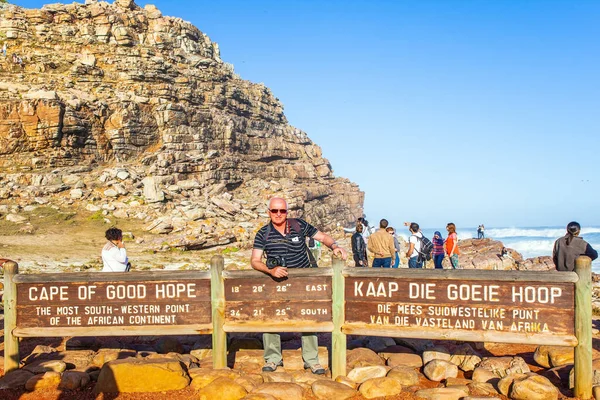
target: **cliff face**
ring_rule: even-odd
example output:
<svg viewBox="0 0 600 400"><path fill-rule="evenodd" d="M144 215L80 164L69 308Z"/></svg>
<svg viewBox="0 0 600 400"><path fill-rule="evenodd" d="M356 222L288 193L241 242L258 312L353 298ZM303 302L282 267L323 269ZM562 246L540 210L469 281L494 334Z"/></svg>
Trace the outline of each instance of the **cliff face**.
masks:
<svg viewBox="0 0 600 400"><path fill-rule="evenodd" d="M287 197L296 216L303 216L324 230L351 223L362 214L363 193L347 179L334 177L330 164L304 132L287 124L281 104L266 86L244 81L233 72L233 66L220 60L218 46L193 25L179 18L166 17L154 6L139 7L131 0L117 0L112 4L87 0L85 4L54 4L31 10L9 5L0 5L0 39L8 44L8 57L0 57L0 170L3 183L0 198L26 201L42 195L48 202L78 207L92 203L111 203L108 209L124 211L127 216L143 214L148 223L160 217L183 218L181 231L202 236L202 228L191 226L202 218L185 217L191 209L198 210L194 216L224 218L216 225L225 230L242 225L244 233L227 232L228 241L247 240L265 209L264 201L275 192ZM12 54L18 54L23 63L13 62Z"/></svg>

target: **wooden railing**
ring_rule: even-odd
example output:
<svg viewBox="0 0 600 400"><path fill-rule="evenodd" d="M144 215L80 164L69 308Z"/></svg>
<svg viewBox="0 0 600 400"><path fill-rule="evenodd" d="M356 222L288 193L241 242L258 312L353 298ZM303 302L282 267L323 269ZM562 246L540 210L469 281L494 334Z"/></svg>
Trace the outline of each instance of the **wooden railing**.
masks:
<svg viewBox="0 0 600 400"><path fill-rule="evenodd" d="M4 320L5 324L5 372L19 367L19 337L213 334L213 367L222 369L227 364L227 332L332 332L331 368L333 376L346 375L346 334L353 334L396 337L575 346L575 396L586 399L591 397L592 380L591 303L591 259L578 257L575 272L543 272L345 268L343 261L334 259L332 268L306 269L290 269L288 278L277 280L256 271L224 271L223 257L215 256L211 261L211 272L173 271L118 273L75 273L19 275L17 263L5 262Z"/></svg>

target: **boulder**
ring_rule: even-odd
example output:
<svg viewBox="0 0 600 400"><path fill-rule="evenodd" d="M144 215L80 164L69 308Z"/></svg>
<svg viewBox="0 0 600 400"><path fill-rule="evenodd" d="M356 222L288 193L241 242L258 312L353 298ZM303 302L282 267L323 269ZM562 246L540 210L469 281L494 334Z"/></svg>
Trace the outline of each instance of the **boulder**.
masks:
<svg viewBox="0 0 600 400"><path fill-rule="evenodd" d="M491 370L481 367L477 367L473 372L472 376L472 380L476 382L489 383L493 383L498 381L499 380L499 376L497 375Z"/></svg>
<svg viewBox="0 0 600 400"><path fill-rule="evenodd" d="M359 386L359 391L365 398L369 399L379 397L389 396L393 396L397 395L402 392L402 386L399 382L394 379L386 377L379 378L373 378L366 381Z"/></svg>
<svg viewBox="0 0 600 400"><path fill-rule="evenodd" d="M49 371L52 371L60 373L66 370L66 363L60 360L50 360L46 361L42 360L38 360L26 365L24 369L29 371L34 374L42 374Z"/></svg>
<svg viewBox="0 0 600 400"><path fill-rule="evenodd" d="M359 384L364 382L369 379L376 378L385 377L388 371L386 367L384 366L375 365L375 366L358 367L354 368L348 372L347 377L351 380Z"/></svg>
<svg viewBox="0 0 600 400"><path fill-rule="evenodd" d="M558 367L574 363L574 348L562 346L538 346L534 354L534 359L541 367L547 368Z"/></svg>
<svg viewBox="0 0 600 400"><path fill-rule="evenodd" d="M415 392L415 396L419 398L430 400L456 400L463 399L469 393L465 393L465 391L459 388L430 388L426 389L422 389Z"/></svg>
<svg viewBox="0 0 600 400"><path fill-rule="evenodd" d="M241 385L228 378L222 377L216 379L203 388L198 393L198 398L201 400L210 400L214 399L225 400L239 400L245 397L248 391Z"/></svg>
<svg viewBox="0 0 600 400"><path fill-rule="evenodd" d="M463 344L456 349L450 359L450 362L458 366L461 370L466 371L473 371L477 365L481 362L481 358L473 348L468 344Z"/></svg>
<svg viewBox="0 0 600 400"><path fill-rule="evenodd" d="M387 357L386 364L391 367L402 366L417 368L421 367L423 364L422 358L418 354L404 353L397 353L395 354L391 354Z"/></svg>
<svg viewBox="0 0 600 400"><path fill-rule="evenodd" d="M423 368L423 372L425 376L429 379L433 381L441 381L447 378L453 377L453 378L457 377L458 373L458 368L456 365L444 360L432 360Z"/></svg>
<svg viewBox="0 0 600 400"><path fill-rule="evenodd" d="M470 393L481 395L494 395L498 394L498 392L491 383L479 382L474 382L467 385L469 389Z"/></svg>
<svg viewBox="0 0 600 400"><path fill-rule="evenodd" d="M12 371L0 378L0 389L16 389L23 388L28 380L34 376L31 372L23 369L19 369Z"/></svg>
<svg viewBox="0 0 600 400"><path fill-rule="evenodd" d="M311 386L312 391L317 399L322 400L329 400L333 399L340 400L344 400L353 397L358 394L356 390L342 383L326 380L316 380Z"/></svg>
<svg viewBox="0 0 600 400"><path fill-rule="evenodd" d="M542 376L532 374L520 379L515 379L510 392L510 398L514 400L557 400L559 395L558 389L546 378Z"/></svg>
<svg viewBox="0 0 600 400"><path fill-rule="evenodd" d="M274 382L272 383L264 383L255 388L251 393L254 394L266 394L270 395L274 397L278 400L303 400L303 387L295 383L290 383Z"/></svg>
<svg viewBox="0 0 600 400"><path fill-rule="evenodd" d="M178 390L188 386L190 379L181 362L170 359L150 359L129 358L121 360L117 360L104 364L99 375L97 384L94 389L96 393L105 392L159 392L171 390Z"/></svg>
<svg viewBox="0 0 600 400"><path fill-rule="evenodd" d="M385 361L378 355L373 351L369 349L365 348L357 348L347 352L346 360L348 369L351 369L357 366L380 365L385 365Z"/></svg>
<svg viewBox="0 0 600 400"><path fill-rule="evenodd" d="M527 374L515 373L507 375L501 379L497 384L498 389L501 394L508 396L511 391L513 385L516 380L527 378Z"/></svg>
<svg viewBox="0 0 600 400"><path fill-rule="evenodd" d="M420 380L420 374L412 368L403 366L399 366L392 369L385 375L389 378L395 379L397 381L404 387L412 386L418 384Z"/></svg>
<svg viewBox="0 0 600 400"><path fill-rule="evenodd" d="M248 395L243 398L243 400L278 400L278 398L272 395L264 393L249 393Z"/></svg>
<svg viewBox="0 0 600 400"><path fill-rule="evenodd" d="M292 375L286 372L282 372L279 368L276 372L264 372L262 375L264 382L294 382Z"/></svg>
<svg viewBox="0 0 600 400"><path fill-rule="evenodd" d="M29 391L39 390L44 389L50 388L54 389L58 388L61 381L61 375L59 372L49 371L42 374L35 375L28 380L25 384L25 389Z"/></svg>
<svg viewBox="0 0 600 400"><path fill-rule="evenodd" d="M188 371L190 376L192 380L190 385L196 389L200 389L206 386L216 379L221 378L227 378L233 380L240 376L239 372L227 368L223 369L201 368L193 368Z"/></svg>
<svg viewBox="0 0 600 400"><path fill-rule="evenodd" d="M425 350L422 355L423 364L427 365L426 364L433 360L440 359L438 360L450 361L451 357L450 353L445 347L441 346L435 346L435 347Z"/></svg>
<svg viewBox="0 0 600 400"><path fill-rule="evenodd" d="M62 374L60 382L58 389L63 390L72 390L80 388L85 386L90 383L91 379L89 375L85 372L77 371L67 371Z"/></svg>
<svg viewBox="0 0 600 400"><path fill-rule="evenodd" d="M522 374L531 372L530 371L529 367L522 357L514 357L507 356L503 357L492 357L486 358L480 362L478 367L492 371L497 376L501 378L514 373L518 373Z"/></svg>
<svg viewBox="0 0 600 400"><path fill-rule="evenodd" d="M142 180L143 188L143 194L145 198L148 203L153 203L160 202L164 201L164 193L161 189L157 181L154 177L147 177Z"/></svg>

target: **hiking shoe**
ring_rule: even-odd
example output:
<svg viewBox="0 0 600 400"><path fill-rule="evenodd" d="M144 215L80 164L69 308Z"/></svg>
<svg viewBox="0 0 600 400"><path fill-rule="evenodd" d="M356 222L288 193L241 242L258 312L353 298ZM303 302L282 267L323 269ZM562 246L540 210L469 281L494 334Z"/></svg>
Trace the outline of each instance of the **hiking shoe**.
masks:
<svg viewBox="0 0 600 400"><path fill-rule="evenodd" d="M304 364L304 369L310 369L313 374L320 375L324 375L326 371L325 370L321 365L317 363L312 365Z"/></svg>
<svg viewBox="0 0 600 400"><path fill-rule="evenodd" d="M276 371L277 367L282 366L283 366L283 360L282 360L277 364L273 362L268 362L263 366L262 371L265 372L272 372Z"/></svg>

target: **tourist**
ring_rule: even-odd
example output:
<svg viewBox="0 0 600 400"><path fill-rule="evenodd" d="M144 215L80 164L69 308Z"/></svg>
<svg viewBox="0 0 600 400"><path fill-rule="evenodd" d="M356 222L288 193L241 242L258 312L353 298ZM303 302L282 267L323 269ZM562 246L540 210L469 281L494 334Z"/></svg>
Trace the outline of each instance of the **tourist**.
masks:
<svg viewBox="0 0 600 400"><path fill-rule="evenodd" d="M375 268L381 267L386 268L390 268L392 264L392 259L395 253L394 240L385 229L388 227L388 222L385 218L380 221L380 229L371 235L367 244L368 249L374 256L372 267Z"/></svg>
<svg viewBox="0 0 600 400"><path fill-rule="evenodd" d="M347 256L345 250L338 245L333 238L317 229L302 219L287 218L288 208L287 202L282 198L276 197L269 200L268 211L271 221L259 230L255 236L251 258L251 266L256 270L276 278L284 278L288 276L287 268L310 268L310 263L306 246L306 238L313 238L333 250L334 255L338 256L345 260ZM276 333L263 333L263 339L265 364L261 370L265 372L274 372L279 366L283 366L280 335ZM302 354L305 369L310 369L312 373L320 375L325 374L325 370L318 361L318 342L316 333L302 333ZM261 259L266 252L266 263Z"/></svg>
<svg viewBox="0 0 600 400"><path fill-rule="evenodd" d="M445 242L445 246L446 252L450 260L453 269L460 269L459 262L459 257L460 252L458 248L458 237L456 232L456 228L454 223L448 223L446 228L448 232L448 236Z"/></svg>
<svg viewBox="0 0 600 400"><path fill-rule="evenodd" d="M478 239L483 239L484 237L484 227L482 223L480 226L479 224L477 231L477 235Z"/></svg>
<svg viewBox="0 0 600 400"><path fill-rule="evenodd" d="M400 247L399 243L395 234L395 230L393 227L389 227L385 230L393 237L395 250L395 257L394 262L392 266L392 268L398 268L400 264L399 251L400 253Z"/></svg>
<svg viewBox="0 0 600 400"><path fill-rule="evenodd" d="M119 229L114 227L109 229L105 233L105 235L107 242L103 248L101 253L103 264L102 272L129 272L131 265L128 261L127 252L124 245L122 231Z"/></svg>
<svg viewBox="0 0 600 400"><path fill-rule="evenodd" d="M587 256L594 260L598 257L597 251L590 246L584 239L579 236L581 228L579 223L573 221L568 224L566 230L566 235L555 241L553 251L553 261L557 271L574 271L576 258L580 256Z"/></svg>
<svg viewBox="0 0 600 400"><path fill-rule="evenodd" d="M419 253L421 246L421 239L424 237L420 231L419 223L412 222L410 223L405 223L405 226L409 226L409 230L411 234L409 238L409 246L405 256L408 258L408 267L412 269L419 268L423 268L423 262L419 260Z"/></svg>
<svg viewBox="0 0 600 400"><path fill-rule="evenodd" d="M359 222L356 226L356 230L351 239L351 243L354 261L356 267L368 267L367 255L367 251L366 244L362 235L363 229L363 225Z"/></svg>
<svg viewBox="0 0 600 400"><path fill-rule="evenodd" d="M439 231L435 231L432 242L433 244L433 249L432 253L434 264L434 269L443 269L442 262L445 256L444 245L444 239Z"/></svg>
<svg viewBox="0 0 600 400"><path fill-rule="evenodd" d="M372 232L368 222L365 218L361 217L359 218L358 218L357 222L362 224L363 226L362 234L363 238L365 241L365 243L368 243L368 240Z"/></svg>
<svg viewBox="0 0 600 400"><path fill-rule="evenodd" d="M4 41L2 49L3 57L6 57L7 49L7 43L5 42Z"/></svg>

